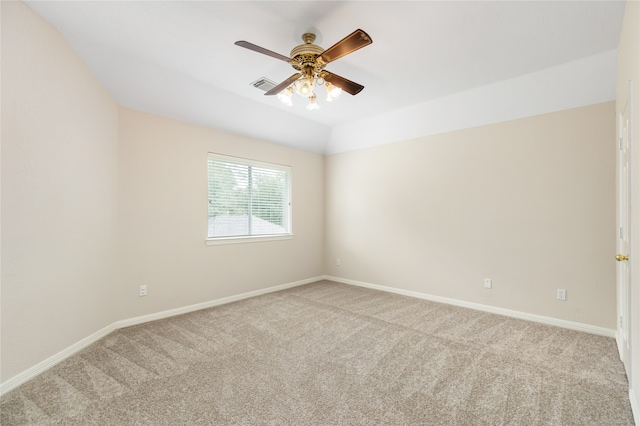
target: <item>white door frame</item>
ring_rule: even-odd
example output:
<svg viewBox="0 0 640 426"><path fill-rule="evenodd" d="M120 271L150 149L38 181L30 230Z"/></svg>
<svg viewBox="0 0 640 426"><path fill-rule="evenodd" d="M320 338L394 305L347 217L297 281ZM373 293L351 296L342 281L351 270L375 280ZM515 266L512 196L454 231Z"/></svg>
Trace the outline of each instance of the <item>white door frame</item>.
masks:
<svg viewBox="0 0 640 426"><path fill-rule="evenodd" d="M632 349L631 338L633 325L631 319L631 263L628 259L630 246L631 204L631 148L632 104L631 100L632 92L631 82L629 82L629 90L622 111L618 116L618 140L617 173L618 178L617 187L617 269L618 317L617 325L618 347L628 377L631 378L632 368L631 355Z"/></svg>

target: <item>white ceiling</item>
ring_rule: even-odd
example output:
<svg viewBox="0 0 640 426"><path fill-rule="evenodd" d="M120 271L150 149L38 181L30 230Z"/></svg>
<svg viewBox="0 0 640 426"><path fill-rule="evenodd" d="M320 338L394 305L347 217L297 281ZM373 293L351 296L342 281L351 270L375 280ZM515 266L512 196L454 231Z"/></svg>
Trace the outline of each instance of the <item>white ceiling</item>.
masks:
<svg viewBox="0 0 640 426"><path fill-rule="evenodd" d="M483 124L479 118L458 123L444 112L459 116L461 111L481 117L488 100L505 93L503 103L492 107L506 112L484 120L497 121L524 115L609 100L615 96L615 57L624 11L624 1L503 1L495 2L473 1L278 1L147 1L123 2L75 1L69 2L27 1L28 5L59 30L120 105L320 153L332 153L397 139L391 136L376 142L377 135L404 128L403 138L459 126ZM358 96L345 95L329 105L320 98L321 110L307 112L305 99L296 96L290 108L249 84L263 76L279 83L295 71L286 63L234 45L234 41L245 40L287 56L305 31L317 34L316 43L326 49L359 27L372 37L374 43L326 66L328 70L366 86ZM526 104L536 104L540 98L553 98L564 97L565 102L543 102L529 111ZM540 93L543 87L546 91L566 88L567 93ZM469 110L471 103L478 111ZM443 127L436 124L452 122Z"/></svg>

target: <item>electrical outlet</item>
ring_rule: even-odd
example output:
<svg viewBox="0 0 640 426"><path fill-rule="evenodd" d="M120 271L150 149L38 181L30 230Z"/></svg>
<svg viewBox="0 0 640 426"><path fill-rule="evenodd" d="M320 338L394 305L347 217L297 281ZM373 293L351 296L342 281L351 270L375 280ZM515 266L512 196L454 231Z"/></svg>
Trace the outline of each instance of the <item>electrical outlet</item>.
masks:
<svg viewBox="0 0 640 426"><path fill-rule="evenodd" d="M566 299L566 290L564 289L557 289L557 299L560 300L565 301Z"/></svg>
<svg viewBox="0 0 640 426"><path fill-rule="evenodd" d="M341 261L340 258L336 258L336 265L339 266L341 265Z"/></svg>
<svg viewBox="0 0 640 426"><path fill-rule="evenodd" d="M140 297L148 295L147 294L147 285L140 285L139 288L139 295Z"/></svg>
<svg viewBox="0 0 640 426"><path fill-rule="evenodd" d="M489 289L493 288L492 287L492 280L489 278L485 278L484 281L484 288Z"/></svg>

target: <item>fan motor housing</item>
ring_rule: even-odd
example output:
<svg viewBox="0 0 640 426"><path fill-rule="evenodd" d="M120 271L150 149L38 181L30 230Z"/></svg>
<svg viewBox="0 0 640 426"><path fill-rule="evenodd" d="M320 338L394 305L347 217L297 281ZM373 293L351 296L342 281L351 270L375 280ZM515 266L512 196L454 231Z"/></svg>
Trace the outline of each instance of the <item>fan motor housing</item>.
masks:
<svg viewBox="0 0 640 426"><path fill-rule="evenodd" d="M318 63L317 59L326 49L312 43L316 37L313 33L306 33L301 37L305 43L297 46L292 49L290 55L292 59L291 64L295 70L302 71L311 68L318 72L319 72L324 68L323 64Z"/></svg>
<svg viewBox="0 0 640 426"><path fill-rule="evenodd" d="M297 46L292 49L290 54L291 58L295 58L296 56L303 55L312 55L317 56L324 52L325 49L317 45L313 44L304 44Z"/></svg>

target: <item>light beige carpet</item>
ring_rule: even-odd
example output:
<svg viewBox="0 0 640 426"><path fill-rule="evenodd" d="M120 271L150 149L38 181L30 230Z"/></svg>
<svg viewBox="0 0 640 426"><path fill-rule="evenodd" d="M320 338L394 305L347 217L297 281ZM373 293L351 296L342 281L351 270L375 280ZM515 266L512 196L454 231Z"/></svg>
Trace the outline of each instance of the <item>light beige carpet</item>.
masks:
<svg viewBox="0 0 640 426"><path fill-rule="evenodd" d="M320 282L117 331L3 397L0 403L2 425L38 424L155 425L211 424L223 425L633 425L626 378L613 339L342 284Z"/></svg>

